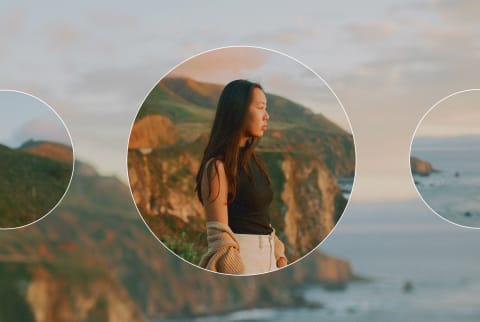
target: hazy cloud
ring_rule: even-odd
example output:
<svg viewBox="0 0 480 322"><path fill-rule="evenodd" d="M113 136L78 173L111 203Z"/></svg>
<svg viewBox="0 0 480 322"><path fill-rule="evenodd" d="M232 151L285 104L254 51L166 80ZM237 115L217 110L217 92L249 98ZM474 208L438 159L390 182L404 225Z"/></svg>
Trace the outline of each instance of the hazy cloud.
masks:
<svg viewBox="0 0 480 322"><path fill-rule="evenodd" d="M22 30L24 25L25 19L25 11L18 9L14 11L6 13L4 11L0 18L0 57L4 55L5 50L9 47L11 41L15 39L19 34Z"/></svg>
<svg viewBox="0 0 480 322"><path fill-rule="evenodd" d="M249 40L259 44L266 43L272 43L283 46L293 46L301 42L306 41L320 37L322 33L319 29L311 26L304 26L300 27L293 27L274 30L273 31L256 33L248 37ZM297 18L301 20L302 22L301 18Z"/></svg>
<svg viewBox="0 0 480 322"><path fill-rule="evenodd" d="M117 14L109 10L97 10L87 14L87 18L96 28L117 29L123 30L126 29L137 28L139 25L138 18L134 16L130 15L125 15Z"/></svg>
<svg viewBox="0 0 480 322"><path fill-rule="evenodd" d="M25 11L19 9L6 13L5 11L0 20L0 25L2 34L8 34L12 36L16 34L21 31L24 24L25 18Z"/></svg>
<svg viewBox="0 0 480 322"><path fill-rule="evenodd" d="M316 113L321 113L332 121L340 126L347 131L351 132L350 126L344 111L337 99L324 82L309 70L309 77L299 70L297 74L281 73L274 73L267 76L264 80L265 88L267 91L272 88L275 94L285 97L310 109ZM274 119L274 114L270 116ZM301 68L306 69L303 65Z"/></svg>
<svg viewBox="0 0 480 322"><path fill-rule="evenodd" d="M254 2L236 5L222 2L184 6L140 6L132 10L131 4L101 3L95 11L83 4L57 6L53 10L31 4L27 9L28 19L18 10L0 20L0 25L8 24L13 32L0 32L0 51L8 49L7 55L2 55L1 86L27 89L55 104L70 128L81 157L95 163L103 173L125 173L124 150L128 129L140 103L148 92L168 70L185 59L204 50L231 44L256 44L279 50L295 57L310 66L328 82L344 104L351 120L357 145L358 191L351 196L364 200L416 198L416 192L410 181L408 160L410 140L417 124L426 111L439 99L456 91L477 86L480 72L480 39L477 15L479 4L473 1L412 1L398 2L377 0L371 6L350 2L346 13L344 4L311 2L300 5L296 3L277 5L276 15L271 15L272 4ZM237 55L229 61L218 59L191 66L186 76L209 75L208 81L222 82L226 75L211 73L211 66L226 66L240 72L265 71L265 58ZM295 82L305 82L298 74L284 80L282 73L271 70L268 81L283 89L290 88L302 96L304 92L297 88ZM51 31L66 22L72 27L64 32ZM323 103L326 96L321 89L315 100ZM314 89L314 82L307 82L306 89Z"/></svg>
<svg viewBox="0 0 480 322"><path fill-rule="evenodd" d="M480 135L480 90L475 90L456 94L443 101L430 110L425 116L417 131L416 136L449 136L472 135Z"/></svg>
<svg viewBox="0 0 480 322"><path fill-rule="evenodd" d="M92 113L107 114L112 115L121 114L125 115L123 111L137 111L145 98L160 79L167 71L163 62L162 64L152 61L133 66L109 67L105 67L83 73L77 80L68 85L68 91L75 99L77 104L87 106L83 108Z"/></svg>
<svg viewBox="0 0 480 322"><path fill-rule="evenodd" d="M387 21L385 22L379 22L362 24L360 23L352 24L346 27L348 31L351 35L353 40L363 43L370 43L383 41L393 36L399 30L399 26L395 23L391 21Z"/></svg>
<svg viewBox="0 0 480 322"><path fill-rule="evenodd" d="M477 0L437 0L429 2L426 7L434 10L440 14L445 18L461 24L478 24L479 20L480 4Z"/></svg>
<svg viewBox="0 0 480 322"><path fill-rule="evenodd" d="M28 121L21 126L19 128L15 129L9 142L13 146L18 146L29 139L53 141L70 145L70 139L66 130L60 120L56 121L50 118L37 118Z"/></svg>
<svg viewBox="0 0 480 322"><path fill-rule="evenodd" d="M58 22L50 25L47 32L50 43L55 49L60 50L68 49L72 47L79 42L81 38L81 34L79 30L73 26L67 23L62 22Z"/></svg>
<svg viewBox="0 0 480 322"><path fill-rule="evenodd" d="M231 75L235 74L239 75L249 71L256 70L260 68L267 63L268 57L271 53L257 48L233 47L211 51L200 55L186 61L174 69L169 76L180 76L187 77L199 80L217 83L222 83L231 80Z"/></svg>
<svg viewBox="0 0 480 322"><path fill-rule="evenodd" d="M467 28L463 25L454 23L453 17L445 14L443 6L429 6L428 10L424 7L411 7L409 12L403 9L401 15L391 16L391 25L381 29L376 22L365 21L359 24L351 25L346 28L369 53L365 59L343 73L335 76L331 84L344 104L352 122L357 146L357 179L353 197L362 200L399 200L417 197L412 185L408 160L410 143L416 126L427 110L440 99L456 91L478 86L478 75L480 71L480 63L478 51L478 28ZM371 42L369 34L373 35L375 39L388 38L388 45L369 46ZM395 29L394 25L403 25ZM361 173L370 173L363 177Z"/></svg>

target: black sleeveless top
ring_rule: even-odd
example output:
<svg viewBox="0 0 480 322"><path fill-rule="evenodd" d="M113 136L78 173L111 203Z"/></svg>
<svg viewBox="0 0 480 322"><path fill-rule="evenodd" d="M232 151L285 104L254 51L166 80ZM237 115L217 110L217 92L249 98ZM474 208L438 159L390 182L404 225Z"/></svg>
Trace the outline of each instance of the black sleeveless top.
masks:
<svg viewBox="0 0 480 322"><path fill-rule="evenodd" d="M257 165L251 157L246 167L251 175L251 182L243 168L239 165L237 176L237 189L235 199L228 206L228 222L231 229L234 233L243 234L247 234L268 235L273 231L270 225L270 214L269 207L273 199L273 192L266 178Z"/></svg>

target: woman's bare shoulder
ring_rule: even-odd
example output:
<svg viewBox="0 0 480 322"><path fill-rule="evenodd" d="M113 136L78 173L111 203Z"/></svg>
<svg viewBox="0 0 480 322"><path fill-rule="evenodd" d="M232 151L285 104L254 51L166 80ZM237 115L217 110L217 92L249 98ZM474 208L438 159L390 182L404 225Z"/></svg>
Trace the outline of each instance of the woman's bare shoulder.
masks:
<svg viewBox="0 0 480 322"><path fill-rule="evenodd" d="M206 165L202 180L202 198L207 221L217 221L228 225L228 212L227 208L228 192L228 185L227 178L225 173L224 164L221 160L215 160L210 162L210 165L206 164ZM208 171L210 166L210 171Z"/></svg>
<svg viewBox="0 0 480 322"><path fill-rule="evenodd" d="M209 181L216 177L226 177L225 172L224 163L222 160L214 158L210 158L205 164L203 175L204 179L207 175L209 175L208 180Z"/></svg>
<svg viewBox="0 0 480 322"><path fill-rule="evenodd" d="M207 161L205 165L205 169L203 173L202 182L202 189L205 193L206 198L202 198L206 201L214 202L217 197L223 197L223 193L225 196L228 189L228 183L225 171L224 164L222 160L212 158Z"/></svg>

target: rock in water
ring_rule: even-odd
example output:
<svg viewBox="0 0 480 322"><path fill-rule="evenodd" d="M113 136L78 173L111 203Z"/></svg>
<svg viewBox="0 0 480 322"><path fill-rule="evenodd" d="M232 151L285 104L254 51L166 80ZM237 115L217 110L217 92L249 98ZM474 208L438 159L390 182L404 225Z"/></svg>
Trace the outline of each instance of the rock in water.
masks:
<svg viewBox="0 0 480 322"><path fill-rule="evenodd" d="M422 176L429 176L434 170L431 163L420 159L416 157L412 156L411 155L410 160L411 170L413 174L416 174Z"/></svg>
<svg viewBox="0 0 480 322"><path fill-rule="evenodd" d="M404 284L403 289L404 293L410 293L412 292L414 287L413 288L413 283L409 280L407 280Z"/></svg>

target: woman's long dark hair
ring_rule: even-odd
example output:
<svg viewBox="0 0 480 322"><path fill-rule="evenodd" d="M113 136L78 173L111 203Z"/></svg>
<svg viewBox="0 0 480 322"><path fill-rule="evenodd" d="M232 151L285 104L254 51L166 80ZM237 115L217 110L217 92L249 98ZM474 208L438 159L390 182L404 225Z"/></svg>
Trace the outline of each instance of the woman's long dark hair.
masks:
<svg viewBox="0 0 480 322"><path fill-rule="evenodd" d="M218 102L215 116L208 143L204 151L204 153L196 179L196 189L199 200L203 203L201 184L204 171L207 170L207 178L212 178L212 171L218 172L217 166L215 161L209 163L207 167L205 166L210 159L219 160L223 162L228 185L229 204L235 199L237 182L237 171L239 164L246 170L247 161L252 157L255 162L270 184L270 180L265 165L253 151L260 139L256 137L250 137L241 153L239 147L240 140L246 126L245 122L247 111L252 99L254 89L257 88L263 91L262 85L245 80L238 79L231 82L226 85L221 94ZM210 188L207 198L210 197L211 192Z"/></svg>

